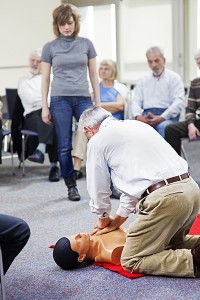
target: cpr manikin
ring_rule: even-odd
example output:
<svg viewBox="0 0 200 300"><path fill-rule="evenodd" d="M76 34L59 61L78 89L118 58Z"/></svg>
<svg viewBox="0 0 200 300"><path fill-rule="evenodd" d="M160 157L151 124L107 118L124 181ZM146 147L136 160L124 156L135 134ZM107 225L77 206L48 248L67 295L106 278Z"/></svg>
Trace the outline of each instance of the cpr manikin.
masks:
<svg viewBox="0 0 200 300"><path fill-rule="evenodd" d="M80 265L82 262L86 260L98 262L109 263L116 265L119 265L122 251L126 240L126 231L123 229L118 229L116 230L105 234L99 235L92 235L81 233L59 239L56 244L53 251L53 257L58 266L65 270L73 269Z"/></svg>

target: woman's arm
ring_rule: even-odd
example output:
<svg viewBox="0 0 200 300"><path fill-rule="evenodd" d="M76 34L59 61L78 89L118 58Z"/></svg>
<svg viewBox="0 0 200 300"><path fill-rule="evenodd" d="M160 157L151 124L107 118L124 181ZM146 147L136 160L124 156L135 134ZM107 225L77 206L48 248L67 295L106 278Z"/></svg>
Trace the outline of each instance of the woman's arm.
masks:
<svg viewBox="0 0 200 300"><path fill-rule="evenodd" d="M95 106L100 106L100 100L99 85L97 73L96 68L96 59L94 58L90 59L89 59L88 63L89 75L93 90Z"/></svg>
<svg viewBox="0 0 200 300"><path fill-rule="evenodd" d="M50 81L51 66L49 63L43 62L41 63L42 69L42 119L46 124L50 124L51 122L51 117L50 112L48 106L48 96Z"/></svg>
<svg viewBox="0 0 200 300"><path fill-rule="evenodd" d="M111 113L113 114L114 113L123 112L124 110L124 101L123 97L119 94L116 98L116 102L109 102L101 103L101 107L105 109Z"/></svg>

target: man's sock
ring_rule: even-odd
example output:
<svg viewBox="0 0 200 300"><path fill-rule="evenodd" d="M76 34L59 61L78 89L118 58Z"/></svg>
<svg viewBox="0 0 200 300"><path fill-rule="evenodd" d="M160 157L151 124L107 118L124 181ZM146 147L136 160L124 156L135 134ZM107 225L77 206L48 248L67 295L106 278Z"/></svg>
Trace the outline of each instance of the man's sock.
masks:
<svg viewBox="0 0 200 300"><path fill-rule="evenodd" d="M57 166L57 162L51 162L50 164L50 168L55 167Z"/></svg>
<svg viewBox="0 0 200 300"><path fill-rule="evenodd" d="M44 155L45 154L46 148L46 144L42 143L39 143L38 148L37 146L37 150L41 151Z"/></svg>

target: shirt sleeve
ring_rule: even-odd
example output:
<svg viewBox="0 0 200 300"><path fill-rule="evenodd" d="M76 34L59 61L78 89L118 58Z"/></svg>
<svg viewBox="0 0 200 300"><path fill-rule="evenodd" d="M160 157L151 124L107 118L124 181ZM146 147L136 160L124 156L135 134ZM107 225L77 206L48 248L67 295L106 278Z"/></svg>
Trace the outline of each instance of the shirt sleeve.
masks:
<svg viewBox="0 0 200 300"><path fill-rule="evenodd" d="M178 74L175 74L175 76L172 76L170 80L170 91L172 102L172 104L163 112L161 116L165 119L168 119L177 117L181 112L184 107L185 103L185 94L183 82Z"/></svg>
<svg viewBox="0 0 200 300"><path fill-rule="evenodd" d="M188 125L191 123L193 123L194 124L196 120L196 112L198 108L198 100L197 102L198 97L196 97L195 92L195 81L194 79L191 83L190 90L189 89L188 103L186 108L186 112L185 119ZM197 88L196 89L197 91Z"/></svg>
<svg viewBox="0 0 200 300"><path fill-rule="evenodd" d="M135 119L136 116L142 115L143 109L143 101L144 97L143 94L142 81L143 80L139 79L133 91L132 102L131 111L132 109L132 115Z"/></svg>
<svg viewBox="0 0 200 300"><path fill-rule="evenodd" d="M94 142L95 136L88 142L87 157L86 169L87 175L87 189L90 197L90 201L89 203L91 211L96 214L100 218L108 217L110 213L111 209L111 202L110 197L111 193L110 184L110 176L109 169L105 160L103 154Z"/></svg>
<svg viewBox="0 0 200 300"><path fill-rule="evenodd" d="M86 39L87 43L88 51L88 59L91 59L96 57L97 55L96 51L92 42L88 39Z"/></svg>
<svg viewBox="0 0 200 300"><path fill-rule="evenodd" d="M46 62L52 65L52 61L51 48L51 42L47 43L43 46L43 47L41 59L42 62Z"/></svg>

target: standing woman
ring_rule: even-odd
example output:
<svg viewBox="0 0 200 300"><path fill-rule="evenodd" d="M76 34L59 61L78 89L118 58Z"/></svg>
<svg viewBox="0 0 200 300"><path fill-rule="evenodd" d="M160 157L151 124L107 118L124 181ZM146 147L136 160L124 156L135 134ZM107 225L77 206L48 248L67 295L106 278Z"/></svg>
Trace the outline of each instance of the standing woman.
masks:
<svg viewBox="0 0 200 300"><path fill-rule="evenodd" d="M73 201L80 201L80 196L76 186L76 182L73 163L71 154L72 146L72 129L73 115L77 122L82 112L93 105L91 100L87 78L87 68L88 68L90 80L92 85L94 96L94 105L99 107L100 103L98 78L96 70L96 51L91 41L86 38L78 37L80 26L80 16L77 7L70 4L62 4L53 11L53 29L56 39L44 45L42 55L42 118L45 123L50 124L53 120L55 127L58 140L58 154L62 176L68 189L68 198ZM53 80L51 86L51 97L50 110L48 109L47 98L50 82L51 66L53 70Z"/></svg>

